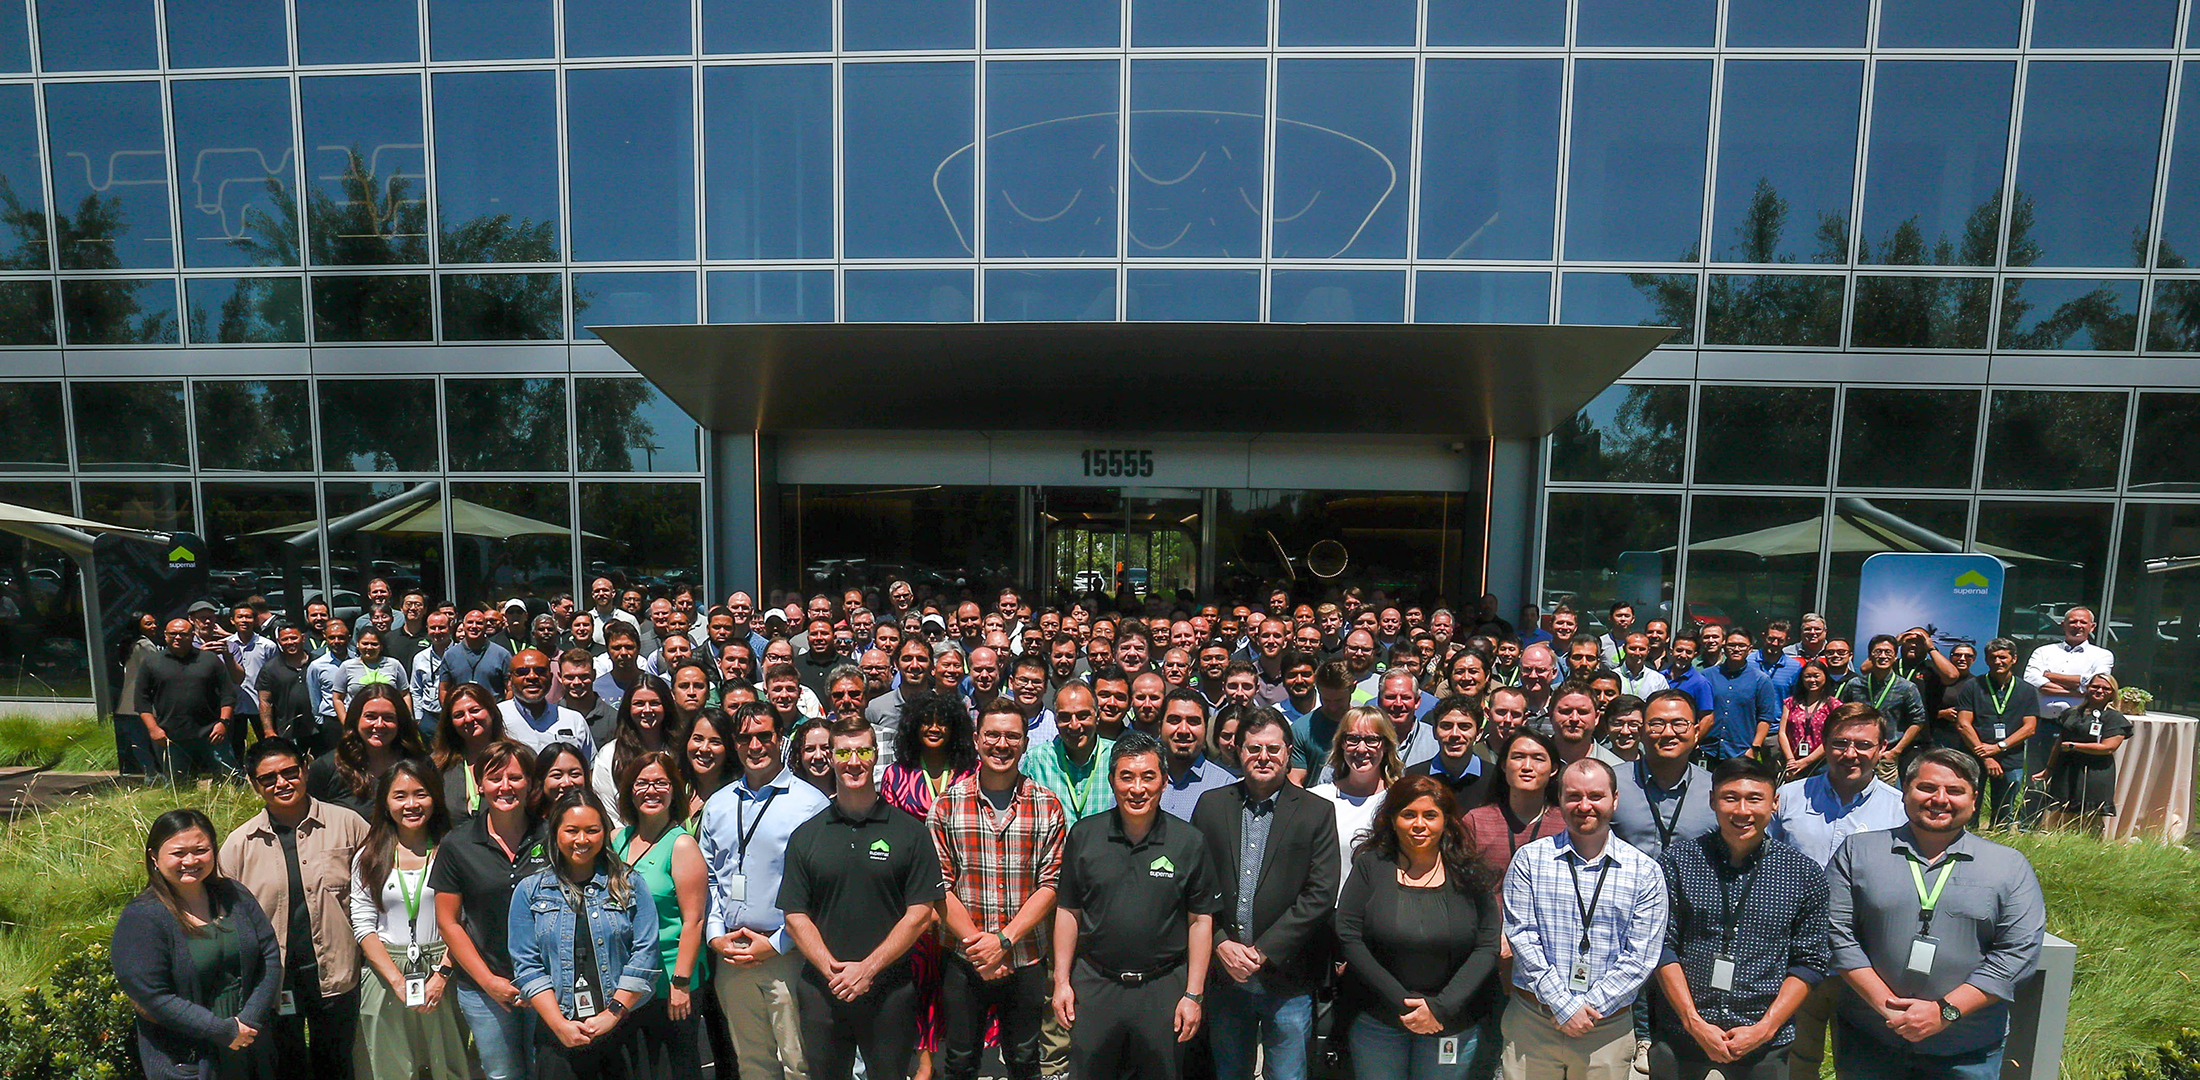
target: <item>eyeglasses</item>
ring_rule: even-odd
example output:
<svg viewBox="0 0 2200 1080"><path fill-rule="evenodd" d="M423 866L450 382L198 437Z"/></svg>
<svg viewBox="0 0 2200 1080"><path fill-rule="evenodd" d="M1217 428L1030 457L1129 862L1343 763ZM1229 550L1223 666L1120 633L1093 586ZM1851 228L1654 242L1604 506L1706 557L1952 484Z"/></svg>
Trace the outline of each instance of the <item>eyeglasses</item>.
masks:
<svg viewBox="0 0 2200 1080"><path fill-rule="evenodd" d="M731 740L737 745L753 744L765 745L777 740L778 736L774 731L738 733Z"/></svg>
<svg viewBox="0 0 2200 1080"><path fill-rule="evenodd" d="M865 762L875 761L878 751L873 747L838 747L831 750L832 759L838 763Z"/></svg>
<svg viewBox="0 0 2200 1080"><path fill-rule="evenodd" d="M1342 745L1349 747L1374 747L1384 745L1386 741L1381 735L1348 735L1342 739Z"/></svg>
<svg viewBox="0 0 2200 1080"><path fill-rule="evenodd" d="M514 676L546 674L549 669L542 665L523 665L512 667L511 672Z"/></svg>
<svg viewBox="0 0 2200 1080"><path fill-rule="evenodd" d="M264 788L271 787L279 782L296 782L303 777L302 766L295 765L255 775L253 781L255 785Z"/></svg>
<svg viewBox="0 0 2200 1080"><path fill-rule="evenodd" d="M1826 747L1830 752L1845 753L1867 753L1881 746L1881 742L1875 741L1851 740L1835 740L1827 742Z"/></svg>
<svg viewBox="0 0 2200 1080"><path fill-rule="evenodd" d="M1644 731L1652 733L1667 731L1683 731L1691 729L1695 726L1695 721L1679 718L1670 718L1659 720L1647 720L1644 724Z"/></svg>
<svg viewBox="0 0 2200 1080"><path fill-rule="evenodd" d="M638 780L633 783L632 790L636 793L667 792L671 791L671 782L667 780Z"/></svg>

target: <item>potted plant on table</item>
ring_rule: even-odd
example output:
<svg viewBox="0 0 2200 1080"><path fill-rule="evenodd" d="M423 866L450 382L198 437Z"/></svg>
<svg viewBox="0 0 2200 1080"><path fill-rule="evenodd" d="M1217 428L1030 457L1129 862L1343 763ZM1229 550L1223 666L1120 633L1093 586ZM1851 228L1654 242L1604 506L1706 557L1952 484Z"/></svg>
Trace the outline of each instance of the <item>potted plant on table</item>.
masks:
<svg viewBox="0 0 2200 1080"><path fill-rule="evenodd" d="M2127 717L2145 715L2154 695L2141 687L2121 687L2116 698L2118 710Z"/></svg>

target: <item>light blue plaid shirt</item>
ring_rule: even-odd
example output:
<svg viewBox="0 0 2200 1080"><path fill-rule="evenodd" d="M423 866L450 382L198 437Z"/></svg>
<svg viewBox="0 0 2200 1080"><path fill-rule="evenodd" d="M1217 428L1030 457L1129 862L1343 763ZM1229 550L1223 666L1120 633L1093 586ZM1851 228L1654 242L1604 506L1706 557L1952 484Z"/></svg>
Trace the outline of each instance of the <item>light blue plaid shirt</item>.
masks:
<svg viewBox="0 0 2200 1080"><path fill-rule="evenodd" d="M1514 855L1504 884L1504 932L1514 954L1513 983L1543 1003L1561 1024L1586 1006L1609 1018L1628 1007L1658 963L1669 914L1663 871L1657 862L1615 836L1608 836L1602 856L1587 861L1573 848L1568 832L1532 841ZM1581 908L1597 890L1600 878L1604 879L1588 931L1587 959L1590 982L1587 990L1574 990L1570 982L1583 938Z"/></svg>

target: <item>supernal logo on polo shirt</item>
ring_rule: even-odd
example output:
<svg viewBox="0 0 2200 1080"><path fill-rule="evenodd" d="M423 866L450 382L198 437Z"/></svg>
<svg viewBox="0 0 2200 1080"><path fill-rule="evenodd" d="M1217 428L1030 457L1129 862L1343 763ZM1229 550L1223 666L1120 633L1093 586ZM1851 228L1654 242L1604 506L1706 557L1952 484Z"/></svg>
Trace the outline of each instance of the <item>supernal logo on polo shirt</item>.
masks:
<svg viewBox="0 0 2200 1080"><path fill-rule="evenodd" d="M1167 856L1163 855L1155 858L1149 865L1149 875L1158 878L1173 878L1176 874L1176 869L1173 863Z"/></svg>
<svg viewBox="0 0 2200 1080"><path fill-rule="evenodd" d="M869 846L868 851L870 859L882 861L890 857L891 849L890 845L886 839L880 838L874 840Z"/></svg>

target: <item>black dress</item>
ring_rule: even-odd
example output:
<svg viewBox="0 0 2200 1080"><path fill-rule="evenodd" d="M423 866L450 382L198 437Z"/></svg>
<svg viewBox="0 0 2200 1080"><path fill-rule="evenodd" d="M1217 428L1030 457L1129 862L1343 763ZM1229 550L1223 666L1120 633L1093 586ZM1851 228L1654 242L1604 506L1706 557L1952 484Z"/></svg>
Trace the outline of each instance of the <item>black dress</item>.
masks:
<svg viewBox="0 0 2200 1080"><path fill-rule="evenodd" d="M2049 808L2061 812L2114 816L2115 763L2113 754L2076 753L2064 748L2047 777ZM2096 712L2081 706L2065 712L2060 719L2062 741L2090 743L2100 742L2119 735L2130 736L2132 723L2116 709L2105 707ZM2097 718L2100 723L2099 735L2092 734L2092 724Z"/></svg>

